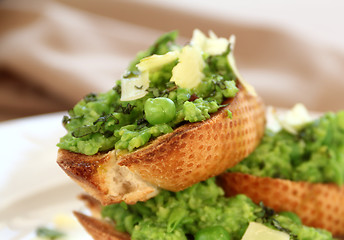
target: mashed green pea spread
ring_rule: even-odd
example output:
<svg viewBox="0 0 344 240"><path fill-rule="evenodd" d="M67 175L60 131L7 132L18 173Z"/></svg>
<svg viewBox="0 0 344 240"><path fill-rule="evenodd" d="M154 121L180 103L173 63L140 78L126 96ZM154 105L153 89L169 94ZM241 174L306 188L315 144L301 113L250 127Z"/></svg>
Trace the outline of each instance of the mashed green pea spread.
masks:
<svg viewBox="0 0 344 240"><path fill-rule="evenodd" d="M305 181L315 183L334 183L340 186L344 184L344 110L337 113L325 113L322 117L307 124L295 134L290 133L284 129L278 132L267 130L260 144L253 153L237 165L229 170L232 172L240 172L262 177L269 177L287 179L297 181Z"/></svg>
<svg viewBox="0 0 344 240"><path fill-rule="evenodd" d="M171 132L182 123L203 121L210 118L210 114L220 110L224 99L233 97L237 94L235 67L228 63L232 61L232 45L228 39L218 38L212 33L210 39L196 29L189 45L181 46L175 43L177 32L171 32L162 36L147 50L138 54L136 58L130 65L128 70L110 91L104 93L87 95L69 111L69 116L63 117L63 123L68 132L57 145L60 148L88 155L92 155L100 151L115 149L121 149L131 151L144 145L150 140L164 134Z"/></svg>
<svg viewBox="0 0 344 240"><path fill-rule="evenodd" d="M116 222L116 228L121 231L130 233L132 239L142 239L146 240L153 239L175 240L192 239L221 239L217 236L224 236L223 232L227 232L225 239L238 240L242 238L250 222L259 222L273 229L289 234L291 239L308 240L329 239L333 239L330 233L326 231L308 227L302 225L300 219L294 214L287 212L277 214L272 210L262 205L256 205L247 197L243 195L238 195L231 198L225 198L222 188L216 185L214 177L203 182L198 183L183 191L176 193L162 190L159 195L145 202L140 202L134 205L127 205L123 203L111 205L103 207L102 214L103 218L110 218Z"/></svg>

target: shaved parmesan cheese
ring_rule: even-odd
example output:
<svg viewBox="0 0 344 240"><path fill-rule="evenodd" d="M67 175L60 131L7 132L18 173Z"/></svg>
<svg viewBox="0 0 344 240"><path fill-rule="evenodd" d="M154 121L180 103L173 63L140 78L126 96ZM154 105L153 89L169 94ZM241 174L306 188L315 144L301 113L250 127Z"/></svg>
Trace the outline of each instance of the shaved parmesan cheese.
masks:
<svg viewBox="0 0 344 240"><path fill-rule="evenodd" d="M165 65L174 61L178 58L179 52L180 51L171 51L173 52L169 52L163 55L157 55L155 54L151 56L141 59L140 63L139 63L136 65L140 72L148 71L151 72L155 71L159 69Z"/></svg>
<svg viewBox="0 0 344 240"><path fill-rule="evenodd" d="M193 35L191 40L190 43L191 46L194 46L199 48L203 51L204 51L206 44L207 38L200 30L196 29L193 31Z"/></svg>
<svg viewBox="0 0 344 240"><path fill-rule="evenodd" d="M232 69L232 70L237 77L239 81L250 94L254 96L257 96L257 94L253 86L246 82L245 80L240 73L237 67L236 68L236 63L234 58L233 51L235 43L235 37L236 36L232 35L229 40L229 41L232 46L232 51L228 54L227 59L229 64Z"/></svg>
<svg viewBox="0 0 344 240"><path fill-rule="evenodd" d="M233 34L228 40L224 38L218 38L214 32L209 31L209 39L199 30L195 28L191 41L191 45L196 47L200 49L204 52L211 55L216 55L223 54L227 49L229 44L231 44L232 50L234 49L235 40L235 36ZM227 59L229 64L240 82L251 95L257 96L256 92L252 85L248 84L237 69L233 53L232 51L228 54Z"/></svg>
<svg viewBox="0 0 344 240"><path fill-rule="evenodd" d="M191 45L199 48L204 52L211 55L219 55L224 53L227 49L229 42L227 39L223 38L218 38L211 30L209 33L209 38L206 37L200 30L196 29L195 28L191 41Z"/></svg>
<svg viewBox="0 0 344 240"><path fill-rule="evenodd" d="M197 47L185 46L182 50L179 56L179 63L173 68L172 72L172 76L170 80L176 83L179 87L186 88L190 89L196 87L201 81L204 76L203 71L205 64L203 60L201 51Z"/></svg>
<svg viewBox="0 0 344 240"><path fill-rule="evenodd" d="M121 83L121 101L130 101L138 99L143 97L147 94L147 90L149 86L149 72L153 72L159 69L165 65L174 61L178 59L179 51L173 51L167 53L163 55L157 55L155 54L142 59L140 61L136 66L141 73L137 77L127 78L122 78Z"/></svg>
<svg viewBox="0 0 344 240"><path fill-rule="evenodd" d="M281 123L280 125L279 115L280 113L278 114L276 109L274 107L270 106L269 105L266 109L266 128L274 132L279 132L282 128Z"/></svg>
<svg viewBox="0 0 344 240"><path fill-rule="evenodd" d="M214 39L218 38L216 34L211 30L210 30L208 34L210 35L208 36L212 39Z"/></svg>
<svg viewBox="0 0 344 240"><path fill-rule="evenodd" d="M250 222L248 227L243 237L242 236L242 240L289 240L290 236L286 233L271 229L264 225L260 223L254 222Z"/></svg>
<svg viewBox="0 0 344 240"><path fill-rule="evenodd" d="M297 134L300 129L301 129L310 122L312 121L312 119L308 111L304 105L300 103L298 103L289 111L283 116L278 119L280 124L284 129L292 134Z"/></svg>
<svg viewBox="0 0 344 240"><path fill-rule="evenodd" d="M146 89L147 90L149 86L149 75L148 71L143 71L145 72L141 72L141 74L136 77L128 78L122 78L121 81L121 101L130 101L138 99L144 97L147 93Z"/></svg>

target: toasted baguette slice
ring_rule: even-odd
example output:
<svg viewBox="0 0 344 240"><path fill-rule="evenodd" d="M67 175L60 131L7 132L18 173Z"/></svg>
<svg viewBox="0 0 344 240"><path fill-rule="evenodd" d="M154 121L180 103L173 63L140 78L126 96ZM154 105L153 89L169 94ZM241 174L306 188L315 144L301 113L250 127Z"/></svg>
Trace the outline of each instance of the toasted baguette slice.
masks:
<svg viewBox="0 0 344 240"><path fill-rule="evenodd" d="M303 224L314 227L328 230L335 236L344 236L344 186L340 187L334 184L323 184L303 182L296 182L288 180L265 177L257 177L252 175L240 173L223 173L218 179L219 183L224 190L227 196L232 196L238 194L244 194L251 198L256 203L262 202L267 206L272 208L277 211L290 211L296 213L301 219Z"/></svg>
<svg viewBox="0 0 344 240"><path fill-rule="evenodd" d="M83 201L86 206L91 212L92 216L89 216L79 212L75 211L73 212L75 216L79 222L84 228L93 238L95 240L129 240L131 236L127 233L124 233L116 230L113 222L107 221L101 218L101 204L98 200L87 194L81 194L78 198Z"/></svg>
<svg viewBox="0 0 344 240"><path fill-rule="evenodd" d="M88 233L92 236L94 240L130 240L130 238L129 234L120 232L116 230L112 224L94 217L88 216L82 213L78 212L74 212L74 214L78 220Z"/></svg>
<svg viewBox="0 0 344 240"><path fill-rule="evenodd" d="M239 91L236 96L228 101L228 106L224 107L214 114L207 121L186 124L179 127L171 133L163 135L152 141L147 145L131 153L120 154L115 151L88 156L60 149L57 162L64 171L90 194L96 198L104 205L125 201L128 204L133 204L138 201L144 201L154 196L158 193L157 187L173 191L180 191L196 183L220 174L228 168L235 165L255 149L264 133L265 119L264 106L260 98L252 95L243 87L239 84ZM232 111L232 118L228 118L228 110Z"/></svg>
<svg viewBox="0 0 344 240"><path fill-rule="evenodd" d="M82 194L77 197L82 201L83 201L85 205L91 212L91 216L86 215L80 212L74 211L74 215L87 232L91 235L94 240L129 240L131 236L127 233L124 233L116 230L114 223L106 220L102 219L101 215L101 211L102 205L98 200L87 194Z"/></svg>

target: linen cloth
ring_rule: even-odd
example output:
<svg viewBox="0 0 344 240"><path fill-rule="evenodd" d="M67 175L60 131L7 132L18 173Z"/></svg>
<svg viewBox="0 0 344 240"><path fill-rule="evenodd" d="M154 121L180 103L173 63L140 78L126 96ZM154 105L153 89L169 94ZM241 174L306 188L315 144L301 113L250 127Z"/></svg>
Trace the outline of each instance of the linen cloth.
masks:
<svg viewBox="0 0 344 240"><path fill-rule="evenodd" d="M243 76L254 86L267 105L273 105L277 107L289 107L301 101L311 110L320 111L344 109L344 55L343 51L323 45L295 31L281 27L261 25L235 18L223 18L215 14L211 15L185 8L173 7L152 1L119 1L101 0L97 1L85 0L54 1L32 0L13 0L0 2L0 120L4 120L31 115L66 110L70 108L80 99L89 92L100 92L109 90L124 72L130 61L138 51L146 49L161 34L167 31L178 29L181 36L180 43L184 43L191 37L193 28L198 28L205 32L212 29L218 36L227 37L235 33L237 41L234 53L236 57L238 67Z"/></svg>

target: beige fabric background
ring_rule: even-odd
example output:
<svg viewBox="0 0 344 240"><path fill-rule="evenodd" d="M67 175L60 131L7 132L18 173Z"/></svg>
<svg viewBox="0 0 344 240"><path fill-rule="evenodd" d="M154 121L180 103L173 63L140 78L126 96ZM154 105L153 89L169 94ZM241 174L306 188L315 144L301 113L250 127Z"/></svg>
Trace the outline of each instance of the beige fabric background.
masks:
<svg viewBox="0 0 344 240"><path fill-rule="evenodd" d="M318 40L276 25L254 24L254 21L243 21L234 17L230 19L212 14L205 14L192 8L172 7L161 2L148 1L72 0L49 1L37 0L13 0L0 2L0 121L20 117L69 109L86 93L105 91L113 86L137 51L147 48L161 33L175 29L180 31L181 43L190 37L194 28L199 28L205 32L211 29L220 36L236 35L237 41L235 52L239 68L248 82L252 83L267 104L279 107L289 107L298 102L303 102L310 110L323 111L344 109L344 51L329 45L320 44Z"/></svg>

